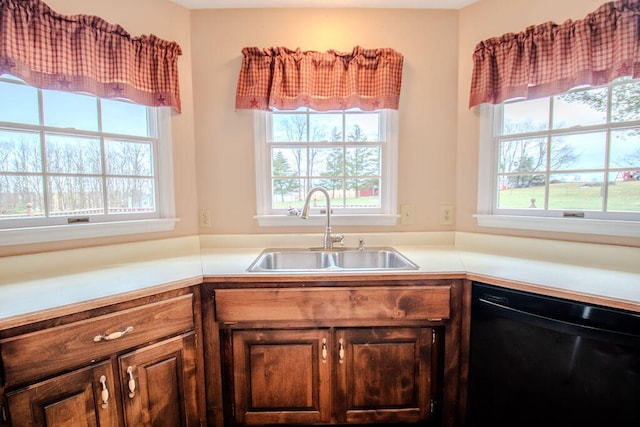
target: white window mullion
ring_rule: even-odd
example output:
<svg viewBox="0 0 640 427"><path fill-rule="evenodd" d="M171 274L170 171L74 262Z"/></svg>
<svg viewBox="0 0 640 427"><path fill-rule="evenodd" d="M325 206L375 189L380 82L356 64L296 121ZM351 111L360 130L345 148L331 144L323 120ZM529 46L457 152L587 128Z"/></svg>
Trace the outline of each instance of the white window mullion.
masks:
<svg viewBox="0 0 640 427"><path fill-rule="evenodd" d="M43 205L45 218L50 218L51 209L49 203L50 197L49 199L50 190L49 186L48 169L46 145L46 135L45 130L39 129L41 153L41 177L43 196ZM38 107L39 123L40 127L43 127L45 122L44 115L44 99L42 90L39 88L37 92L38 96Z"/></svg>
<svg viewBox="0 0 640 427"><path fill-rule="evenodd" d="M601 208L602 212L606 212L608 206L609 184L611 145L611 135L612 131L611 127L612 117L611 118L613 102L613 85L609 85L607 93L607 102L606 121L607 125L605 140L605 150L604 169L602 201Z"/></svg>
<svg viewBox="0 0 640 427"><path fill-rule="evenodd" d="M545 168L544 172L545 180L545 188L544 199L541 207L546 211L549 209L550 199L551 164L551 155L554 126L554 121L553 121L555 106L555 97L549 97L548 126L545 133L546 149Z"/></svg>
<svg viewBox="0 0 640 427"><path fill-rule="evenodd" d="M101 175L100 175L102 187L103 213L104 215L108 215L108 186L107 181L106 160L105 139L102 135L99 140L100 140L101 162Z"/></svg>
<svg viewBox="0 0 640 427"><path fill-rule="evenodd" d="M100 169L101 173L100 176L102 188L103 215L108 215L108 190L106 164L106 155L105 138L103 134L102 105L99 99L100 98L96 98L97 108L97 115L98 131L100 134L99 140L100 142L100 151L101 165Z"/></svg>

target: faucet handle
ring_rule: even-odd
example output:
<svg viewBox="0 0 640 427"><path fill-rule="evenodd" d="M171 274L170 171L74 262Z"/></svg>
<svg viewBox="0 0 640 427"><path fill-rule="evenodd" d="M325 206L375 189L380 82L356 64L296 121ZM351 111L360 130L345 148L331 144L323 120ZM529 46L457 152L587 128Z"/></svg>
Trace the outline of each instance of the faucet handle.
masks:
<svg viewBox="0 0 640 427"><path fill-rule="evenodd" d="M336 235L331 235L331 240L333 243L337 243L339 242L341 246L344 246L344 236L340 234L334 234Z"/></svg>

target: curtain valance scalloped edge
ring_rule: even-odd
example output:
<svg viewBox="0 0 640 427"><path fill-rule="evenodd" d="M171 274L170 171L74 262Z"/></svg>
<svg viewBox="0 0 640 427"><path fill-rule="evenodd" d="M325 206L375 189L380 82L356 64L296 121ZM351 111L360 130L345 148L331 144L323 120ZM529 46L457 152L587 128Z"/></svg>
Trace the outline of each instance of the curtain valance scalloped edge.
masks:
<svg viewBox="0 0 640 427"><path fill-rule="evenodd" d="M296 50L283 47L273 47L262 49L255 47L246 47L242 49L243 58L236 93L236 109L283 110L292 110L302 107L308 107L318 111L357 108L368 111L386 108L398 110L402 79L403 56L391 48L367 49L357 46L350 52L339 52L335 50L329 50L325 52Z"/></svg>
<svg viewBox="0 0 640 427"><path fill-rule="evenodd" d="M178 43L163 40L154 35L144 35L134 38L119 25L111 24L96 16L86 15L65 16L54 11L40 0L0 0L0 72L13 75L36 87L47 89L88 93L104 98L123 98L148 106L170 106L180 113L181 109L177 61L182 52Z"/></svg>
<svg viewBox="0 0 640 427"><path fill-rule="evenodd" d="M603 85L623 76L640 77L640 0L618 0L604 4L581 20L568 20L561 24L550 22L528 27L525 31L518 33L509 33L482 41L477 44L473 54L473 68L469 101L469 108L484 103L499 104L506 100L516 98L533 99L562 93L581 85Z"/></svg>

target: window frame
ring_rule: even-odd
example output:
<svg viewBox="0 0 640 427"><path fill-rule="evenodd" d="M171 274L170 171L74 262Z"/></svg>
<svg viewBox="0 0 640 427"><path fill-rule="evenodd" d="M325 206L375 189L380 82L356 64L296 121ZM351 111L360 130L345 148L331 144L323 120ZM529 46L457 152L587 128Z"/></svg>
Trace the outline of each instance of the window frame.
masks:
<svg viewBox="0 0 640 427"><path fill-rule="evenodd" d="M480 125L479 136L477 212L474 216L479 226L540 231L634 237L640 237L640 221L633 219L620 219L621 215L614 212L608 215L604 212L592 212L580 210L575 211L584 212L584 218L564 217L562 210L541 210L529 211L521 209L496 208L497 190L499 144L495 143L495 137L500 131L500 122L502 111L502 104L495 105L484 103L479 106Z"/></svg>
<svg viewBox="0 0 640 427"><path fill-rule="evenodd" d="M154 178L156 210L149 214L134 213L130 214L90 215L90 222L79 222L69 223L67 218L84 217L86 215L74 215L25 219L21 218L0 220L0 246L59 241L174 230L177 219L175 213L171 127L171 116L170 107L146 107L153 112L150 125L155 133L152 149L154 159L153 168L155 169ZM40 117L40 123L35 125L6 122L0 122L0 128L8 130L23 130L54 133L73 134L86 137L123 139L128 136L98 131L80 131L73 129L58 128L44 125ZM42 104L42 89L38 89L38 113L41 114ZM7 81L14 83L16 79L7 75ZM79 94L97 99L97 96L84 94ZM18 82L28 86L33 87L23 82Z"/></svg>
<svg viewBox="0 0 640 427"><path fill-rule="evenodd" d="M332 209L332 225L363 225L384 226L397 224L399 216L397 212L398 136L398 111L390 109L381 109L380 114L380 133L386 138L381 147L381 206L376 213L356 212L347 213ZM315 207L310 210L311 214L308 220L303 221L295 215L290 215L283 211L273 211L271 204L271 152L269 142L267 138L271 133L271 111L253 110L255 156L254 160L256 175L256 213L255 218L260 226L317 226L325 222L324 210Z"/></svg>

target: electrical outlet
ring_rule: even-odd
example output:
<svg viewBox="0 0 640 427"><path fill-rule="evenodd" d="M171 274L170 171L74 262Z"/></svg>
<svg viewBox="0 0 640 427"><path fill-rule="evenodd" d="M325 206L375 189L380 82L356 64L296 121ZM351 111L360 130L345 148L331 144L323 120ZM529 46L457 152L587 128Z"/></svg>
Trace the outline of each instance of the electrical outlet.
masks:
<svg viewBox="0 0 640 427"><path fill-rule="evenodd" d="M440 224L443 225L453 225L454 207L451 205L441 205L440 208Z"/></svg>
<svg viewBox="0 0 640 427"><path fill-rule="evenodd" d="M407 225L414 224L414 215L413 206L411 205L401 205L401 211L400 213L401 217L401 221L400 219L401 224Z"/></svg>
<svg viewBox="0 0 640 427"><path fill-rule="evenodd" d="M211 210L209 209L200 209L199 216L199 221L200 227L204 227L208 228L212 227L211 214Z"/></svg>

